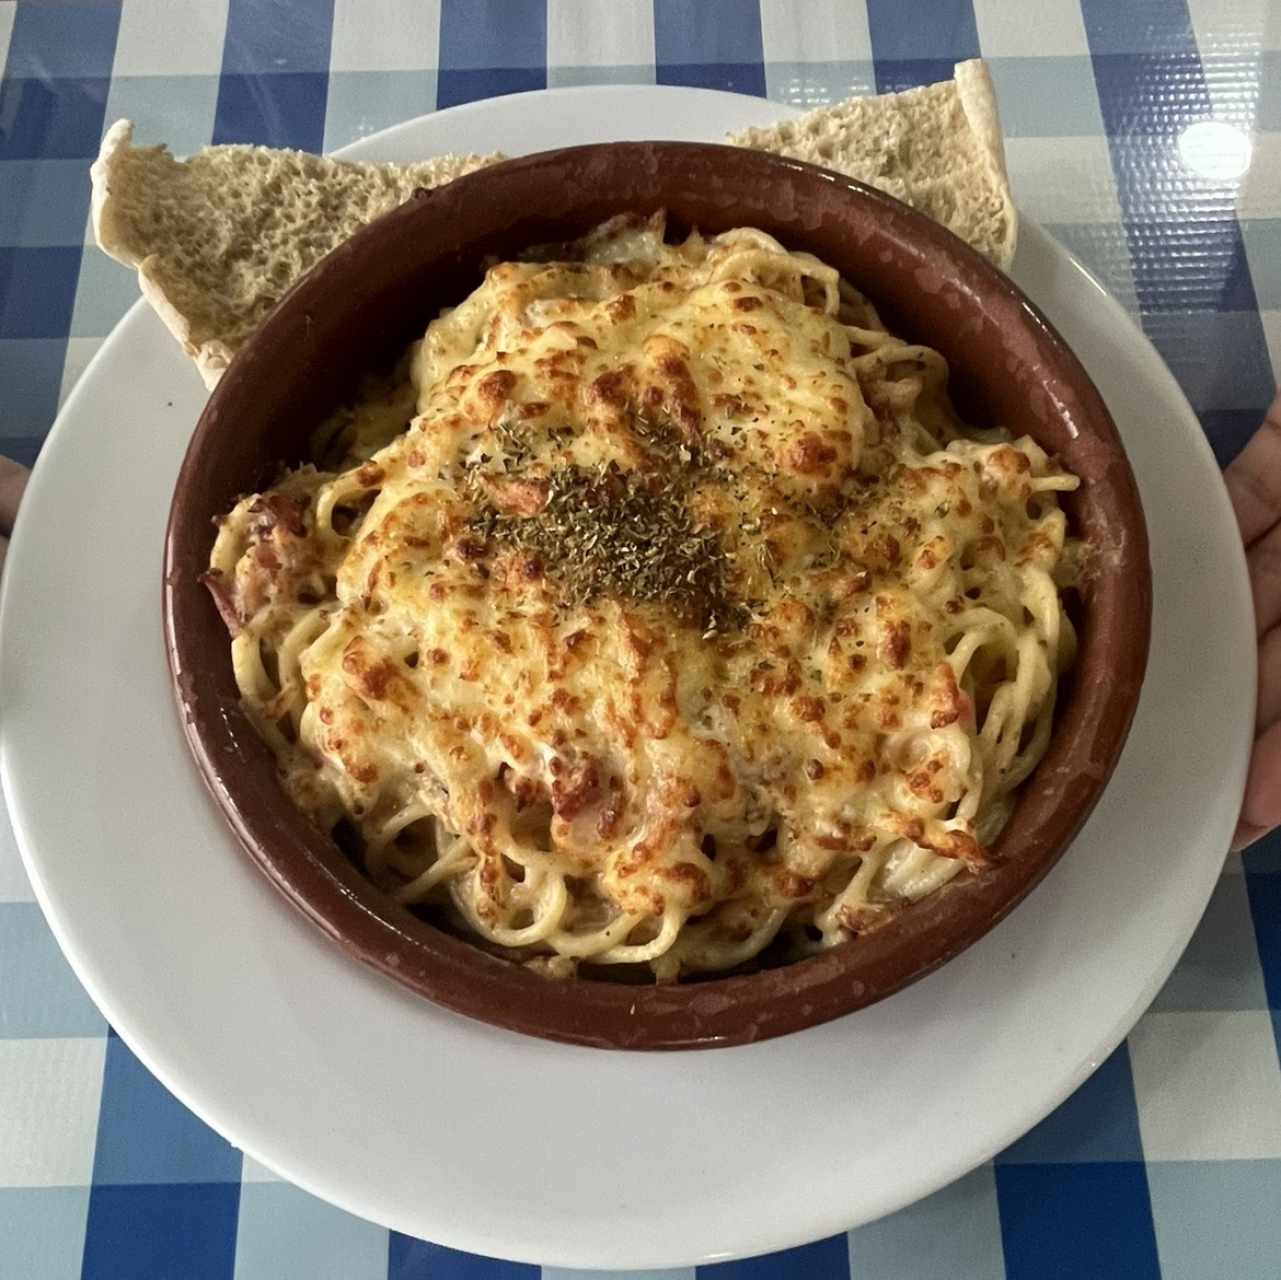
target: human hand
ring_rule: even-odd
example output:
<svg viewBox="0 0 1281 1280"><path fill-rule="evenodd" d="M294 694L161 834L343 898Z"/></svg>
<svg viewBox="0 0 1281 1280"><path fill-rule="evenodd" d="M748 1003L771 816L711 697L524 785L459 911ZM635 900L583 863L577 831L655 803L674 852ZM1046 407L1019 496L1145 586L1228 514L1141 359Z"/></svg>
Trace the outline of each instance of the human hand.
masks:
<svg viewBox="0 0 1281 1280"><path fill-rule="evenodd" d="M1259 679L1254 746L1242 811L1232 843L1233 851L1242 849L1281 824L1281 624L1281 500L1281 390L1257 432L1224 474L1243 539L1254 601L1258 645Z"/></svg>
<svg viewBox="0 0 1281 1280"><path fill-rule="evenodd" d="M0 457L0 567L2 567L8 546L8 539L13 527L19 504L29 476L28 469L7 458Z"/></svg>

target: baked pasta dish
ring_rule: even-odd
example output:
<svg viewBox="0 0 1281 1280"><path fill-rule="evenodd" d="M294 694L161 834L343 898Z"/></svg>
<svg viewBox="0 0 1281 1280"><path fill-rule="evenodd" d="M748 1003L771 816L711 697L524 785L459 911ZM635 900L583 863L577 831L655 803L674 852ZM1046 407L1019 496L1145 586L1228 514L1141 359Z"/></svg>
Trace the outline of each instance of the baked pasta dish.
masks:
<svg viewBox="0 0 1281 1280"><path fill-rule="evenodd" d="M612 219L582 239L493 265L474 294L433 320L394 373L376 379L315 434L312 461L239 503L221 522L206 581L231 631L235 676L250 718L275 752L287 792L384 890L503 955L560 977L640 964L661 980L799 958L879 928L956 877L975 876L1051 736L1057 687L1076 647L1064 601L1085 571L1084 544L1070 536L1058 495L1079 484L1029 438L963 427L950 403L943 357L888 333L871 304L830 266L750 228L668 242L662 215Z"/></svg>

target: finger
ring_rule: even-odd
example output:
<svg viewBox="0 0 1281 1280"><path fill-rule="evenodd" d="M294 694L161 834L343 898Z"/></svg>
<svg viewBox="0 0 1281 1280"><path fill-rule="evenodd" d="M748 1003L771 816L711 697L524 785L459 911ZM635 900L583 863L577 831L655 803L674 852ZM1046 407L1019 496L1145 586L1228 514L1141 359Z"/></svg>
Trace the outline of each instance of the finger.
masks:
<svg viewBox="0 0 1281 1280"><path fill-rule="evenodd" d="M1272 527L1281 516L1281 391L1268 410L1264 422L1242 451L1226 469L1224 477L1236 514L1244 542L1248 546Z"/></svg>
<svg viewBox="0 0 1281 1280"><path fill-rule="evenodd" d="M1281 720L1281 626L1274 626L1264 637L1259 646L1259 688L1257 705L1256 734L1261 734Z"/></svg>
<svg viewBox="0 0 1281 1280"><path fill-rule="evenodd" d="M1268 829L1249 826L1243 822L1238 822L1230 846L1230 852L1237 853L1242 852L1258 840L1269 833Z"/></svg>
<svg viewBox="0 0 1281 1280"><path fill-rule="evenodd" d="M1281 723L1271 725L1255 743L1237 835L1253 832L1253 839L1281 824ZM1239 847L1234 837L1234 847Z"/></svg>
<svg viewBox="0 0 1281 1280"><path fill-rule="evenodd" d="M1267 533L1252 544L1247 550L1247 562L1254 602L1257 634L1264 635L1281 619L1281 523L1276 523Z"/></svg>
<svg viewBox="0 0 1281 1280"><path fill-rule="evenodd" d="M18 507L29 476L29 470L8 458L0 457L0 533L9 533L12 529Z"/></svg>

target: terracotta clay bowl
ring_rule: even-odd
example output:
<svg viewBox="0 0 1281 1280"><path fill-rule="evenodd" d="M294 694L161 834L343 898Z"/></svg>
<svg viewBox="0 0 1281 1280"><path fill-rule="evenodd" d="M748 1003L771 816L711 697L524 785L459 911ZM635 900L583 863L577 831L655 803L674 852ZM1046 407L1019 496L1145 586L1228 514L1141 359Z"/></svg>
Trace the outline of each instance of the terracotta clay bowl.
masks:
<svg viewBox="0 0 1281 1280"><path fill-rule="evenodd" d="M186 736L203 779L253 861L291 901L353 956L441 1006L510 1030L590 1046L641 1049L737 1045L805 1028L879 1001L953 957L993 927L1044 876L1082 826L1112 774L1137 704L1148 649L1151 589L1145 527L1135 481L1105 405L1075 355L1012 282L943 228L873 189L814 167L737 148L670 143L575 147L501 164L419 196L358 234L317 266L283 299L224 374L199 421L176 486L167 533L164 616L168 655ZM870 297L893 332L939 349L952 365L954 392L968 420L1031 435L1084 481L1066 505L1076 530L1094 543L1097 574L1082 596L1078 663L1064 690L1050 750L1027 785L986 872L951 883L867 936L793 965L678 985L648 986L542 977L432 925L374 887L331 840L292 806L277 782L275 760L240 709L224 626L199 577L208 564L215 516L271 481L280 463L301 461L312 427L353 390L363 370L388 364L444 307L461 301L480 281L484 259L571 237L622 211L650 212L662 206L675 221L713 232L752 225L833 265Z"/></svg>

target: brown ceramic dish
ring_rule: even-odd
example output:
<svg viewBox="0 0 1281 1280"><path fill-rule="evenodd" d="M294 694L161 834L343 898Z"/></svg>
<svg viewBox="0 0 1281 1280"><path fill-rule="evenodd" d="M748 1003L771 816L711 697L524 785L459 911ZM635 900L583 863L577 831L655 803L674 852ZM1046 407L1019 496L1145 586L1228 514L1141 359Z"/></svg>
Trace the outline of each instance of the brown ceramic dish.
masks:
<svg viewBox="0 0 1281 1280"><path fill-rule="evenodd" d="M675 143L601 145L547 153L493 167L414 200L363 231L320 264L281 302L224 375L201 417L177 483L168 529L164 598L167 649L187 737L204 780L251 857L286 896L354 956L449 1009L517 1031L594 1047L681 1048L740 1044L804 1028L876 1002L953 957L998 922L1054 864L1096 803L1117 761L1137 703L1147 656L1151 591L1145 527L1135 482L1108 412L1083 368L1050 325L1012 283L947 231L888 197L821 169L740 149ZM624 210L658 209L707 231L756 226L838 268L876 303L891 330L939 349L952 365L954 391L974 422L999 422L1055 452L1085 483L1066 505L1077 528L1097 549L1097 576L1086 594L1079 655L1056 721L1055 737L997 845L992 869L927 897L869 936L790 966L674 987L546 979L439 930L376 889L288 800L277 782L275 759L240 710L225 628L199 578L208 564L214 517L271 479L278 464L302 459L308 433L369 369L402 351L446 305L458 302L479 282L482 259L573 236Z"/></svg>

